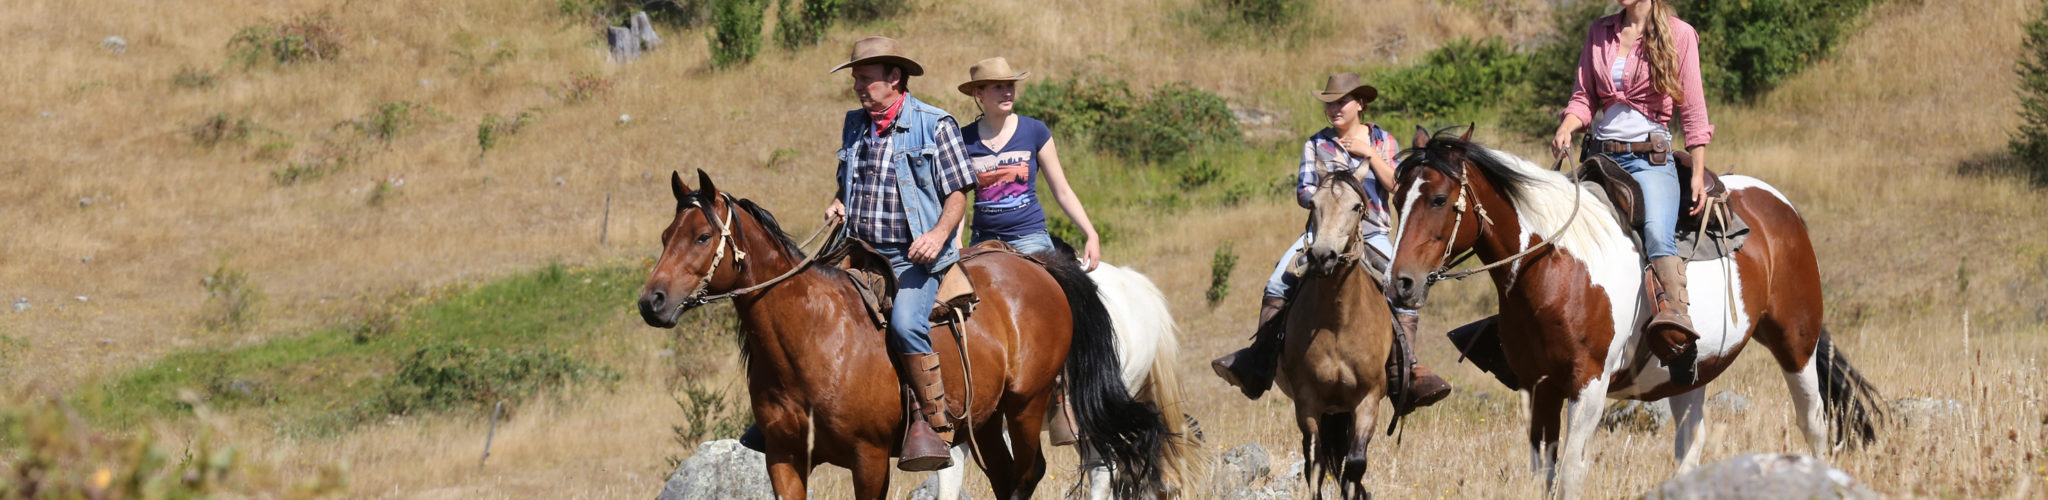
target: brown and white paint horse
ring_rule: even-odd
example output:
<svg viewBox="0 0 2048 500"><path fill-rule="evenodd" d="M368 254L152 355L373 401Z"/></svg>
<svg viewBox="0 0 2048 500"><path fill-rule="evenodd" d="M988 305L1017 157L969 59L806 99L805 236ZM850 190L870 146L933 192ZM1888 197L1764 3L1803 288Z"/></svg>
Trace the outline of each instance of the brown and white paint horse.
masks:
<svg viewBox="0 0 2048 500"><path fill-rule="evenodd" d="M1866 443L1874 439L1875 391L1835 348L1822 324L1822 290L1817 262L1802 217L1780 192L1757 178L1724 175L1730 209L1748 223L1752 232L1741 250L1718 261L1690 263L1688 284L1699 347L1697 382L1687 385L1672 384L1668 369L1645 351L1636 327L1643 259L1609 211L1603 196L1526 160L1469 142L1469 137L1431 136L1419 129L1412 148L1404 152L1398 168L1399 239L1388 292L1398 306L1421 309L1429 287L1451 255L1470 250L1485 263L1497 263L1549 241L1549 245L1489 271L1499 303L1498 338L1521 390L1529 392L1532 465L1562 495L1575 496L1586 474L1585 452L1607 397L1648 401L1669 398L1678 429L1674 449L1681 473L1699 464L1706 385L1723 373L1752 339L1768 350L1781 369L1795 405L1795 419L1814 454L1824 456L1838 445ZM1560 407L1569 415L1570 428L1560 425ZM1825 439L1830 423L1836 427L1834 443Z"/></svg>
<svg viewBox="0 0 2048 500"><path fill-rule="evenodd" d="M881 499L887 494L892 454L903 430L904 403L881 329L869 319L861 298L842 272L828 265L812 265L767 211L749 201L723 194L701 170L695 191L674 174L670 183L678 204L672 221L662 234L663 248L637 305L648 326L670 329L682 313L703 303L703 294L735 293L751 408L765 435L767 471L778 499L804 499L809 472L826 462L852 470L855 499ZM934 325L931 337L935 351L946 355L942 367L950 413L970 417L955 437L956 446L973 440L997 498L1030 498L1046 467L1038 437L1053 395L1054 375L1066 373L1073 409L1086 443L1112 465L1115 489L1126 497L1160 488L1160 461L1169 435L1155 408L1132 400L1122 380L1112 324L1092 281L1073 263L1043 265L1014 254L998 253L956 263L980 292L975 314L967 319L965 355L954 340L953 326ZM963 373L962 356L972 361L972 389Z"/></svg>

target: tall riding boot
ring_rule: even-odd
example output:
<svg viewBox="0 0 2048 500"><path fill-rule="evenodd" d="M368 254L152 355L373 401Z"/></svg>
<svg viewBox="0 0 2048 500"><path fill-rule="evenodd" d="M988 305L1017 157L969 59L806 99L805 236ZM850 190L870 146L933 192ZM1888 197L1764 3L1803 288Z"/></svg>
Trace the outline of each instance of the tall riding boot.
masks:
<svg viewBox="0 0 2048 500"><path fill-rule="evenodd" d="M1686 263L1683 259L1673 256L1654 258L1651 263L1654 274L1661 285L1662 294L1660 298L1662 303L1646 328L1648 334L1659 336L1663 342L1651 342L1653 346L1669 349L1662 352L1653 349L1653 353L1670 368L1673 383L1690 386L1696 379L1697 334L1692 325L1689 314L1689 301L1685 271Z"/></svg>
<svg viewBox="0 0 2048 500"><path fill-rule="evenodd" d="M906 413L906 430L900 451L899 469L912 472L940 470L952 466L952 461L948 450L953 428L948 419L946 402L938 355L934 353L898 354L898 360L903 373L903 381L910 386L906 393L913 399L906 409L917 413Z"/></svg>
<svg viewBox="0 0 2048 500"><path fill-rule="evenodd" d="M1397 413L1403 415L1413 412L1417 408L1429 406L1446 398L1453 390L1452 386L1445 380L1423 365L1415 355L1415 333L1419 328L1419 313L1407 313L1395 312L1394 319L1396 330L1408 347L1406 351L1406 362L1412 374L1407 386L1402 390L1403 396L1395 401Z"/></svg>
<svg viewBox="0 0 2048 500"><path fill-rule="evenodd" d="M1052 421L1048 429L1053 446L1070 446L1078 441L1079 433L1070 402L1069 388L1063 375L1055 379L1054 399L1050 409Z"/></svg>
<svg viewBox="0 0 2048 500"><path fill-rule="evenodd" d="M1238 387L1247 398L1255 400L1261 397L1271 386L1275 377L1277 361L1284 346L1284 321L1279 315L1287 303L1284 298L1266 297L1263 302L1259 323L1251 346L1213 360L1211 364L1216 374L1230 384Z"/></svg>

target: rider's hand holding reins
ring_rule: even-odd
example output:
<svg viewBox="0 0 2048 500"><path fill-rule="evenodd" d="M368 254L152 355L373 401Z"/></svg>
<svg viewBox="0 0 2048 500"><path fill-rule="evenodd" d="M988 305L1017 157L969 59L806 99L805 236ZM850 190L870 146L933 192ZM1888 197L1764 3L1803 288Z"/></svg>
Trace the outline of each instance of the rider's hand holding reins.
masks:
<svg viewBox="0 0 2048 500"><path fill-rule="evenodd" d="M1690 179L1692 208L1687 215L1694 216L1699 215L1705 209L1707 197L1704 180L1706 169L1706 164L1704 155L1705 145L1688 148L1692 161L1692 174Z"/></svg>
<svg viewBox="0 0 2048 500"><path fill-rule="evenodd" d="M825 212L825 217L828 222L835 221L842 221L845 217L845 206L840 200L834 199Z"/></svg>
<svg viewBox="0 0 2048 500"><path fill-rule="evenodd" d="M1561 121L1551 142L1554 157L1562 158L1571 150L1572 134L1584 125L1575 116L1566 115Z"/></svg>

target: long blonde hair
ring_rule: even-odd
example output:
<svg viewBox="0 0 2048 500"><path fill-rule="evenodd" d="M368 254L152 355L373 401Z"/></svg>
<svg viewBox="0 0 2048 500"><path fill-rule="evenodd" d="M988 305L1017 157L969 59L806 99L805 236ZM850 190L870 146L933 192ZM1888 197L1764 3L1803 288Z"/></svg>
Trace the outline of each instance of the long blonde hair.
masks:
<svg viewBox="0 0 2048 500"><path fill-rule="evenodd" d="M1642 43L1648 54L1653 87L1659 92L1677 101L1684 102L1683 89L1678 79L1677 47L1670 23L1675 14L1669 2L1662 0L1652 0L1650 19L1644 30Z"/></svg>

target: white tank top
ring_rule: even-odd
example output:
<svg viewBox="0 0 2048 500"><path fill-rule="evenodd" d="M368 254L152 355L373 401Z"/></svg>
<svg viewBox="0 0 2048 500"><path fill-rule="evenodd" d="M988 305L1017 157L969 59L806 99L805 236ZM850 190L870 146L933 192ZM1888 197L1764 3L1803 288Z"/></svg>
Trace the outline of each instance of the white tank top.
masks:
<svg viewBox="0 0 2048 500"><path fill-rule="evenodd" d="M1628 142L1640 142L1648 140L1652 133L1667 132L1664 126L1653 121L1642 113L1622 103L1615 103L1608 106L1594 124L1594 138L1601 140ZM1628 57L1624 55L1616 58L1610 70L1610 78L1615 88L1623 88Z"/></svg>

